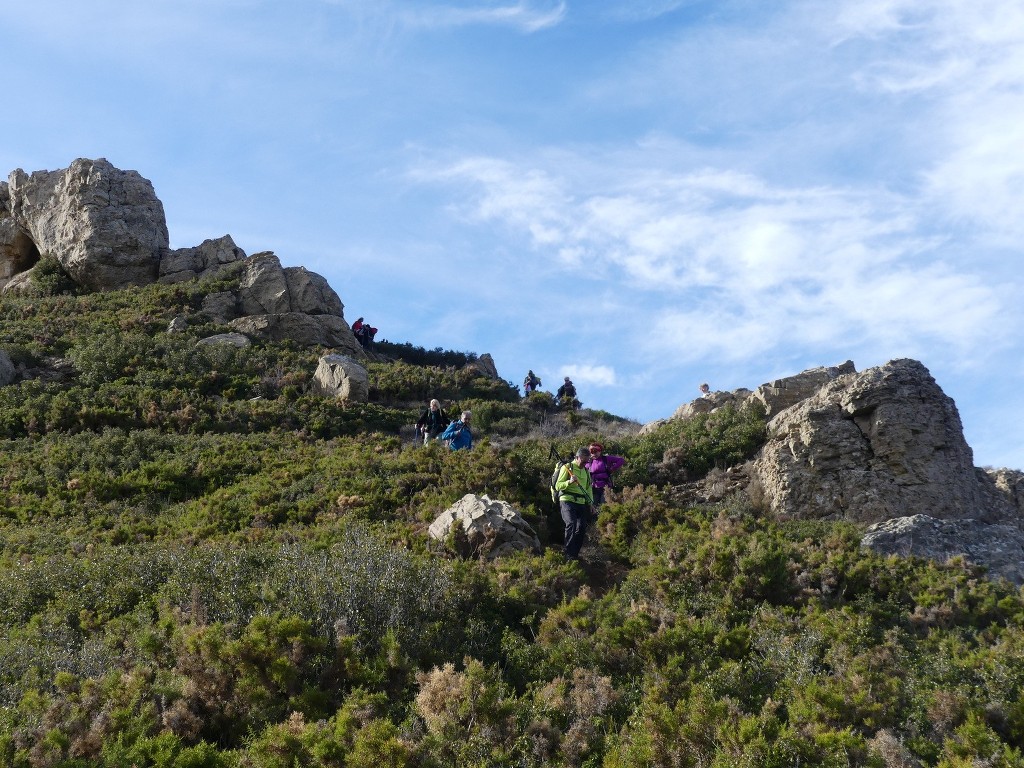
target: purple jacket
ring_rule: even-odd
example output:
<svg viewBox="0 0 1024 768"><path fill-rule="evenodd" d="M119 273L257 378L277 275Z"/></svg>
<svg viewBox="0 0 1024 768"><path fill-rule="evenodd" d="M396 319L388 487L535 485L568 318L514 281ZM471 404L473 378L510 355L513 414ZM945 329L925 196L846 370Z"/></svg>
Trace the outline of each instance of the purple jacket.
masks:
<svg viewBox="0 0 1024 768"><path fill-rule="evenodd" d="M609 484L611 473L623 466L625 463L625 459L619 456L602 454L601 456L590 458L585 465L591 475L593 488L604 488Z"/></svg>

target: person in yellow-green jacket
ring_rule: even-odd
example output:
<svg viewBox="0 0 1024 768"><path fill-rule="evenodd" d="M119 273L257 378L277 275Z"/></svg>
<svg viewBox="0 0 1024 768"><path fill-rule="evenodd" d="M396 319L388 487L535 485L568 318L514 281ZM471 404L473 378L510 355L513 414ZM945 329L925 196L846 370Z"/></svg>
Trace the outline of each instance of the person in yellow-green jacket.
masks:
<svg viewBox="0 0 1024 768"><path fill-rule="evenodd" d="M565 525L564 542L564 555L570 559L577 559L584 542L585 534L591 518L591 509L593 502L593 493L590 474L585 465L590 456L589 449L581 446L577 451L573 461L562 466L554 487L558 494L560 514Z"/></svg>

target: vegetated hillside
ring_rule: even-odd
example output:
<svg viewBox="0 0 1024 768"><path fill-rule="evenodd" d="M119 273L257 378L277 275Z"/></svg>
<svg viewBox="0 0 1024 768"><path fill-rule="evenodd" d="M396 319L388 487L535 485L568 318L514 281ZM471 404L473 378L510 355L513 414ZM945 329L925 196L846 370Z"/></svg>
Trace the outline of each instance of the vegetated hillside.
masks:
<svg viewBox="0 0 1024 768"><path fill-rule="evenodd" d="M879 558L858 548L859 532L844 523L773 522L739 499L713 506L681 509L672 490L650 482L666 448L694 479L753 456L764 433L760 413L726 408L637 437L635 425L601 412L558 413L545 392L523 400L513 386L463 369L468 354L386 343L370 370L371 403L342 406L306 391L321 351L259 342L248 348L196 346L196 340L227 329L193 322L183 333L167 333L171 317L193 317L215 283L186 283L101 294L67 295L58 271L49 272L37 297L0 297L0 346L34 377L0 388L0 761L3 766L656 766L1023 765L1024 603L1018 590L979 577L964 566ZM563 560L547 486L553 448L562 455L595 437L628 460L613 501L604 506L580 563ZM509 501L538 529L549 550L487 562L461 560L424 531L437 514L469 491ZM479 443L471 452L413 445L409 428L429 397L440 397L450 414L471 407Z"/></svg>

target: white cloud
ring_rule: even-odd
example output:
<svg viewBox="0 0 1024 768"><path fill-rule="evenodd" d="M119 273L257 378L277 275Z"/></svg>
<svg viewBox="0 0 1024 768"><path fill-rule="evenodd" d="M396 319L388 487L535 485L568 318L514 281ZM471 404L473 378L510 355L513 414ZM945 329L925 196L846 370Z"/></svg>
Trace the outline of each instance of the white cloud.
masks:
<svg viewBox="0 0 1024 768"><path fill-rule="evenodd" d="M561 260L566 271L614 275L622 302L635 304L650 331L638 345L644 352L694 360L713 354L739 360L794 344L821 351L841 345L919 348L936 342L959 354L971 354L1007 310L1004 298L970 267L945 256L946 238L923 234L920 209L914 199L875 190L777 188L764 179L710 169L671 176L635 168L635 156L627 166L608 167L603 179L585 171L580 178L533 166L519 169L509 162L477 158L451 164L431 178L456 183L462 196L460 211L467 220L518 231L541 263ZM562 171L573 168L561 154ZM658 167L657 158L648 157L647 166Z"/></svg>
<svg viewBox="0 0 1024 768"><path fill-rule="evenodd" d="M604 365L582 364L572 364L561 367L560 376L569 376L575 385L614 386L618 383L614 367Z"/></svg>

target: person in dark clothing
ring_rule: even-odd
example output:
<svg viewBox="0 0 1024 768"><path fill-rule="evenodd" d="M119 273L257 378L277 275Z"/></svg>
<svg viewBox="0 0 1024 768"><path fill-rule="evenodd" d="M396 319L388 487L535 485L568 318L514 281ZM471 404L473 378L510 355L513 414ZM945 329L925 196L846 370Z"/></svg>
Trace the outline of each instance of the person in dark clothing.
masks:
<svg viewBox="0 0 1024 768"><path fill-rule="evenodd" d="M428 408L424 410L416 424L418 432L421 436L424 445L428 444L430 440L437 438L444 430L448 422L447 418L437 399L432 399L429 404Z"/></svg>
<svg viewBox="0 0 1024 768"><path fill-rule="evenodd" d="M524 393L527 394L537 390L542 383L540 378L536 376L532 370L529 370L523 382L524 389Z"/></svg>
<svg viewBox="0 0 1024 768"><path fill-rule="evenodd" d="M559 494L559 510L565 527L564 534L564 555L570 559L578 559L591 517L591 509L593 498L590 475L585 465L590 455L589 448L581 447L577 452L573 461L562 466L554 488Z"/></svg>
<svg viewBox="0 0 1024 768"><path fill-rule="evenodd" d="M577 402L577 395L575 387L571 381L570 377L566 376L563 383L558 389L556 393L556 402L560 405L567 405L571 407Z"/></svg>

